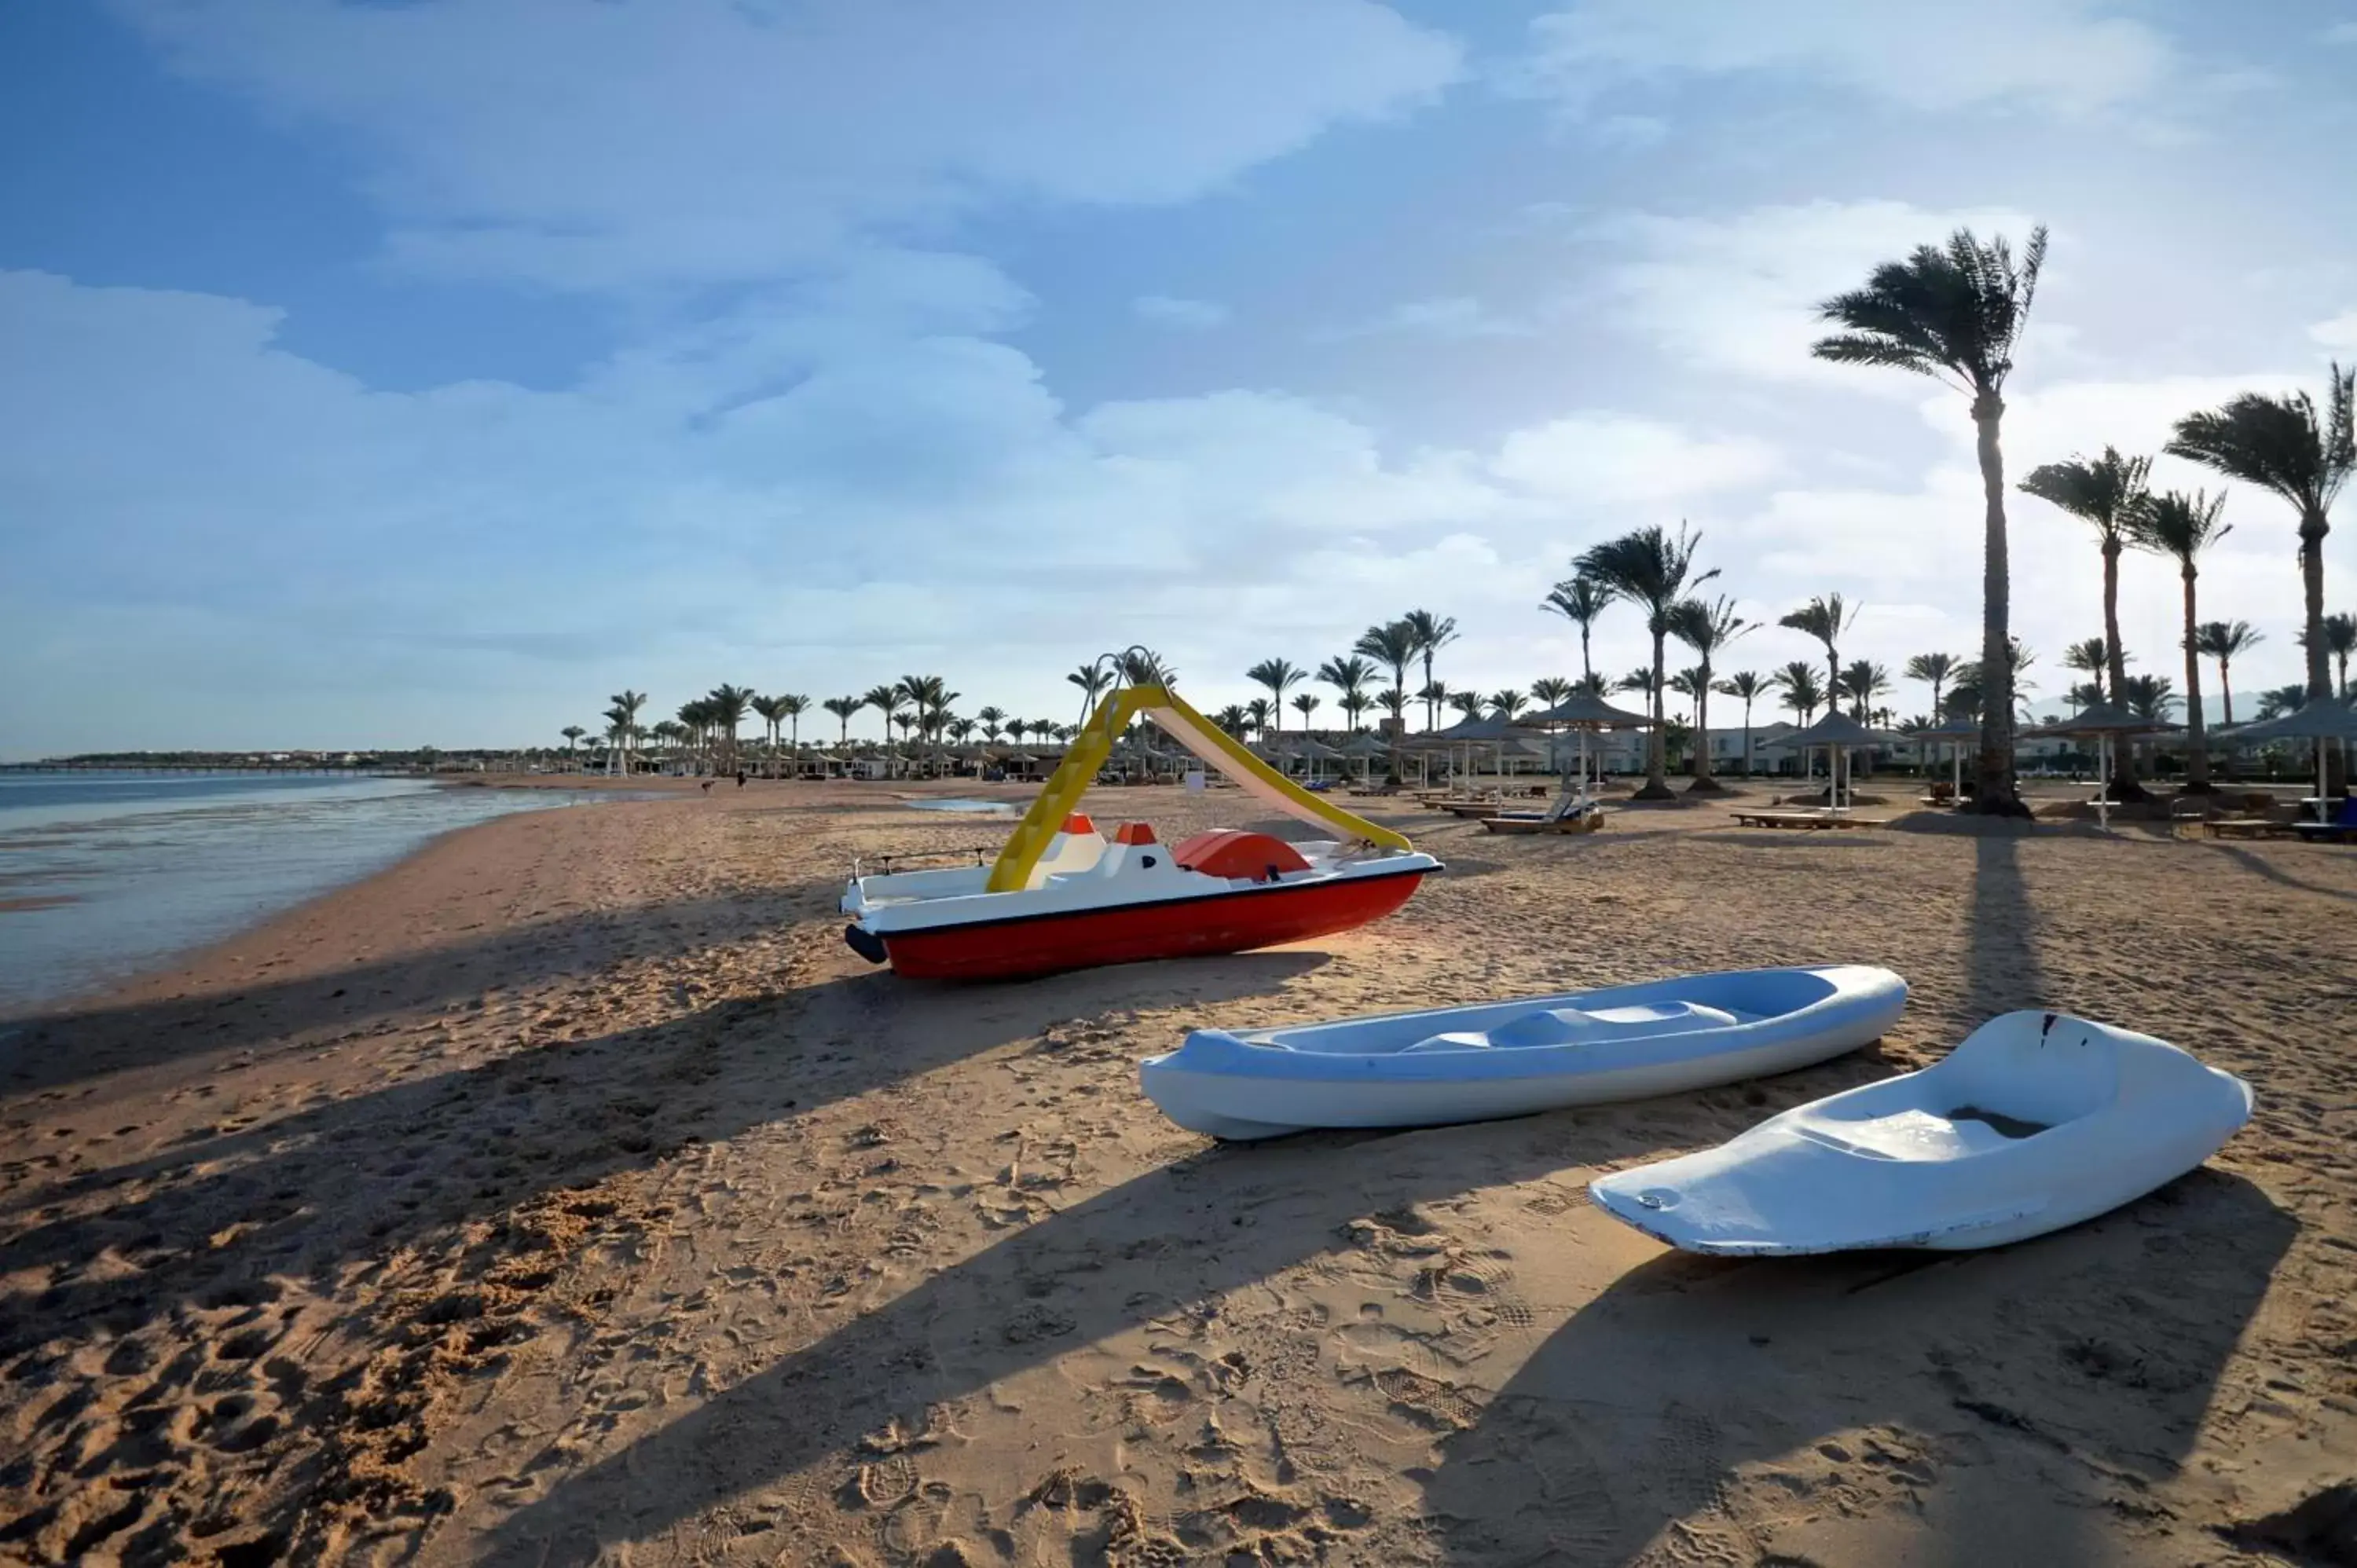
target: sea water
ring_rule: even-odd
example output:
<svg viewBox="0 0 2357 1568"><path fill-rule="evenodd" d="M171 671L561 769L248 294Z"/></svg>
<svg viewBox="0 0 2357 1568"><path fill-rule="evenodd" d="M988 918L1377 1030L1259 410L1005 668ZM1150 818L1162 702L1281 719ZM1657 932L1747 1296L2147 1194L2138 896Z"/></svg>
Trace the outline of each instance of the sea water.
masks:
<svg viewBox="0 0 2357 1568"><path fill-rule="evenodd" d="M81 773L0 774L0 1017L13 1016L154 965L173 953L217 940L330 888L383 868L440 832L509 813L618 798L610 793L534 789L452 788L411 779L281 775Z"/></svg>

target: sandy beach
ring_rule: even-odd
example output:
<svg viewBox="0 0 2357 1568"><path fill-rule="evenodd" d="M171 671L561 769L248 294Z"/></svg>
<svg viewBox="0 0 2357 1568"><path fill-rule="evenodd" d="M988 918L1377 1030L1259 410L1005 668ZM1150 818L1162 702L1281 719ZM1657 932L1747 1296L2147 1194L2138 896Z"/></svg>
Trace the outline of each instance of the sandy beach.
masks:
<svg viewBox="0 0 2357 1568"><path fill-rule="evenodd" d="M2357 855L2316 845L2176 842L2158 832L1737 832L1717 807L1620 811L1592 839L1499 840L1445 817L1378 809L1449 865L1394 919L1301 948L965 989L899 981L845 950L834 905L853 854L997 844L1005 822L911 811L885 786L756 785L499 819L110 995L0 1027L0 1562L1059 1564L2202 1564L2356 1561L2357 1344ZM1674 1255L1587 1205L1593 1175L1721 1140L1775 1110L1932 1060L1991 1013L2028 1004L2076 1010L2172 1039L2255 1086L2256 1118L2202 1171L2091 1225L1999 1251L1733 1262ZM1172 1127L1137 1093L1135 1064L1200 1024L1247 1026L1754 964L1846 961L1890 965L1914 988L1904 1021L1876 1048L1796 1075L1696 1095L1469 1127L1224 1147ZM1089 809L1177 832L1236 816L1236 796L1102 790Z"/></svg>

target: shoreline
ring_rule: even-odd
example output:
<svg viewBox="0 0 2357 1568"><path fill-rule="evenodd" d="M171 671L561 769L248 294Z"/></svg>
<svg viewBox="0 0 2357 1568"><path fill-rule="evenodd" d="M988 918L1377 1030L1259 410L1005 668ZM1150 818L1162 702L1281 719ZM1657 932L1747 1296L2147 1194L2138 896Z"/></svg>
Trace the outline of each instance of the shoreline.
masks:
<svg viewBox="0 0 2357 1568"><path fill-rule="evenodd" d="M2212 847L2144 837L1739 833L1718 809L1625 813L1582 840L1491 840L1469 824L1363 801L1451 865L1387 922L1304 947L963 989L899 982L845 950L834 902L851 855L970 841L974 823L905 807L908 783L700 789L683 779L662 799L523 812L477 824L43 1025L46 1072L0 1083L0 1424L25 1463L0 1477L0 1530L37 1563L159 1541L197 1559L579 1563L624 1546L644 1561L1011 1563L1088 1554L1480 1565L1571 1550L1615 1563L1722 1547L1865 1568L1970 1530L1997 1557L2212 1563L2222 1541L2357 1470L2357 1384L2319 1347L2356 1334L2357 1178L2334 1108L2357 1093L2346 1026L2357 860L2296 844ZM1726 1263L1672 1255L1585 1202L1593 1174L1718 1141L1775 1110L1937 1058L1969 1025L2009 1005L2075 1007L2174 1039L2255 1083L2259 1114L2207 1169L2106 1219L1999 1252ZM1135 1063L1200 1023L1243 1028L1749 963L1848 961L1894 966L1914 988L1909 1012L1878 1047L1793 1075L1691 1095L1456 1128L1224 1147L1171 1127L1137 1094ZM1236 796L1098 790L1084 808L1178 833L1243 811Z"/></svg>

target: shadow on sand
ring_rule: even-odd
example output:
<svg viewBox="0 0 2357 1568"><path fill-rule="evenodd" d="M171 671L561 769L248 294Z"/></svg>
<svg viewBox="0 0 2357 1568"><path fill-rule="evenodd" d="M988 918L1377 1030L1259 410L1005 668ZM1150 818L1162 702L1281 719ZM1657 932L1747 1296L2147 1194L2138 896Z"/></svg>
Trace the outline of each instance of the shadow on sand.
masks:
<svg viewBox="0 0 2357 1568"><path fill-rule="evenodd" d="M1974 839L1975 865L1966 936L1967 1009L1973 1026L2006 1012L2046 1005L2046 979L2036 950L2036 922L2019 865L2019 838L2009 834L1988 834Z"/></svg>
<svg viewBox="0 0 2357 1568"><path fill-rule="evenodd" d="M40 1205L102 1208L36 1222L0 1240L0 1276L37 1271L55 1282L0 1328L0 1358L103 1319L115 1333L274 1274L325 1279L350 1260L392 1255L556 1189L574 1187L888 1084L1105 1008L1208 1004L1271 993L1327 960L1320 952L1257 953L1053 978L1018 988L915 986L877 971L770 996L736 1000L655 1025L581 1042L529 1047L478 1067L425 1077L185 1144L41 1190Z"/></svg>
<svg viewBox="0 0 2357 1568"><path fill-rule="evenodd" d="M1695 1561L2061 1564L2126 1559L2097 1538L2111 1509L2136 1518L2146 1487L2175 1474L2191 1449L2212 1395L2298 1226L2248 1181L2203 1169L2116 1213L2056 1235L1981 1253L1871 1253L1739 1262L1668 1253L1628 1273L1541 1346L1467 1432L1450 1438L1426 1499L1457 1564L1628 1563L1674 1523Z"/></svg>
<svg viewBox="0 0 2357 1568"><path fill-rule="evenodd" d="M693 899L580 912L510 928L487 938L418 950L318 973L196 994L113 1006L67 1006L8 1020L0 1030L0 1094L28 1094L106 1074L188 1058L263 1046L315 1029L352 1028L382 1015L438 1006L475 995L490 984L517 990L558 975L588 975L618 961L662 958L766 932L832 910L836 884L813 881Z"/></svg>
<svg viewBox="0 0 2357 1568"><path fill-rule="evenodd" d="M1071 1351L1277 1273L1330 1249L1351 1221L1560 1170L1649 1154L1678 1135L1726 1136L1760 1116L1878 1074L1870 1058L1854 1058L1760 1084L1760 1107L1733 1092L1698 1105L1602 1107L1508 1122L1394 1133L1316 1133L1254 1145L1222 1145L1157 1169L1026 1228L835 1330L666 1426L565 1480L469 1546L469 1555L498 1563L587 1564L619 1542L651 1539L728 1498L778 1481L897 1420L917 1431L928 1410Z"/></svg>

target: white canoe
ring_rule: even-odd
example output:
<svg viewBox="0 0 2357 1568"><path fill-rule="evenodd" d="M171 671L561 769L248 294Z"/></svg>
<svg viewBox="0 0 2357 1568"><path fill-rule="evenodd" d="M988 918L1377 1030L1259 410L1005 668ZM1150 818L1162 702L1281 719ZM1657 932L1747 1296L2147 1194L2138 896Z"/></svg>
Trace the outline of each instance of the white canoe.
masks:
<svg viewBox="0 0 2357 1568"><path fill-rule="evenodd" d="M1618 1219L1680 1249L1706 1253L1793 1254L1869 1248L1970 1249L1999 1245L2069 1226L2115 1208L2197 1167L2250 1117L2249 1086L2161 1040L2063 1015L2025 1010L1984 1024L1936 1066L1785 1111L1715 1149L1603 1176L1590 1185L1592 1201Z"/></svg>
<svg viewBox="0 0 2357 1568"><path fill-rule="evenodd" d="M1191 1032L1178 1051L1141 1063L1143 1090L1176 1123L1232 1141L1265 1138L1311 1128L1434 1125L1527 1114L1565 1106L1638 1099L1790 1070L1862 1047L1880 1036L1905 1006L1906 985L1897 974L1877 967L1835 966L1715 972L1575 993L1372 1016L1239 1035L1209 1028Z"/></svg>

